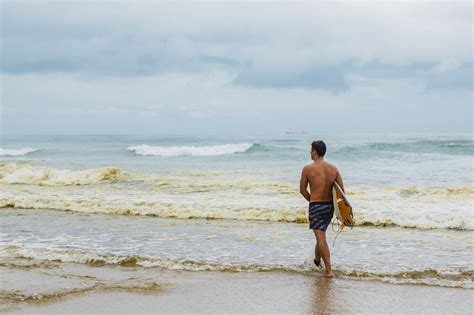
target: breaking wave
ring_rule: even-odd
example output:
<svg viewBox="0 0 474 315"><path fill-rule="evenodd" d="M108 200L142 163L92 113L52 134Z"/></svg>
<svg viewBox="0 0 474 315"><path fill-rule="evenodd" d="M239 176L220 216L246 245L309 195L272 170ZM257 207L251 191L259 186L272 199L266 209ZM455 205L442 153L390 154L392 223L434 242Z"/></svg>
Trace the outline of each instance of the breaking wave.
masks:
<svg viewBox="0 0 474 315"><path fill-rule="evenodd" d="M453 155L466 155L470 156L474 155L474 141L470 139L432 140L418 140L415 139L407 141L379 142L372 142L355 146L353 145L345 146L335 150L336 154L344 155L349 154L357 154L366 155L371 152L381 152L392 153L396 152L409 153L430 153Z"/></svg>
<svg viewBox="0 0 474 315"><path fill-rule="evenodd" d="M49 199L41 198L29 199L25 198L19 199L8 199L2 198L0 201L0 208L38 209L49 210L70 211L84 213L96 213L117 215L139 215L162 218L185 219L230 220L268 221L273 222L304 223L308 222L306 210L282 210L267 208L225 206L209 205L205 207L201 205L192 206L194 205L173 204L160 202L149 202L139 201L130 203L123 199L109 202L105 200L101 202L80 199L78 200Z"/></svg>
<svg viewBox="0 0 474 315"><path fill-rule="evenodd" d="M41 150L41 149L28 148L14 149L8 149L0 148L0 156L23 156L33 152Z"/></svg>
<svg viewBox="0 0 474 315"><path fill-rule="evenodd" d="M236 263L224 263L213 261L201 261L188 259L143 257L139 256L122 256L110 254L97 254L75 249L65 250L54 250L34 248L30 249L14 246L9 246L0 249L0 256L7 257L31 259L55 263L60 262L85 264L96 267L108 265L116 265L124 267L132 267L159 268L169 270L208 271L231 272L269 272L273 271L301 273L306 274L315 272L315 268L312 263L306 261L299 264L284 265L280 264ZM437 270L432 268L417 270L389 272L375 272L346 268L342 266L333 266L335 277L365 280L373 280L401 284L421 284L450 287L474 288L473 278L474 270L461 268L453 270Z"/></svg>
<svg viewBox="0 0 474 315"><path fill-rule="evenodd" d="M308 223L307 210L303 208L290 210L247 206L218 205L214 204L203 205L201 201L195 206L187 204L177 204L155 201L129 201L124 199L106 200L101 201L77 199L46 198L42 196L38 198L0 198L0 208L9 208L68 211L82 213L93 213L113 215L136 215L162 218L185 219L230 220L279 222L294 223ZM474 231L474 225L472 214L466 213L437 214L433 213L408 214L402 213L381 213L379 207L373 206L370 210L355 208L355 226L394 227L425 229L445 229Z"/></svg>
<svg viewBox="0 0 474 315"><path fill-rule="evenodd" d="M239 153L243 153L247 151L257 144L247 143L239 143L235 144L214 145L208 146L173 146L169 147L161 146L152 146L145 144L127 147L127 149L139 155L148 156L161 156L165 157L186 156L215 156L232 154Z"/></svg>
<svg viewBox="0 0 474 315"><path fill-rule="evenodd" d="M152 216L162 218L269 221L274 222L308 223L307 204L302 200L296 183L251 179L245 174L234 174L213 172L145 175L137 173L126 173L115 167L109 167L76 171L34 166L29 164L15 163L0 163L0 184L3 184L0 199L0 208L45 209L90 213ZM472 210L472 198L474 187L468 186L436 187L385 187L367 188L355 186L348 188L348 195L353 203L356 226L374 226L378 227L395 226L407 228L437 229L474 230L474 214ZM73 186L83 186L79 190Z"/></svg>
<svg viewBox="0 0 474 315"><path fill-rule="evenodd" d="M78 171L57 169L44 167L39 167L26 164L17 164L13 163L1 164L0 162L0 183L9 184L30 184L44 186L58 186L81 185L85 185L103 182L115 181L126 178L128 176L118 168L114 167L107 167L99 169L90 169Z"/></svg>

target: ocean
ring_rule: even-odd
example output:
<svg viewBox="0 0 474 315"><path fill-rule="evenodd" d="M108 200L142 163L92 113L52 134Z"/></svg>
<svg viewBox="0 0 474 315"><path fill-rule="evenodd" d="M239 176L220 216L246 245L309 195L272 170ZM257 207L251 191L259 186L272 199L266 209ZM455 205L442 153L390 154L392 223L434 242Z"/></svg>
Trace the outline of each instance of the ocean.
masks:
<svg viewBox="0 0 474 315"><path fill-rule="evenodd" d="M21 136L3 135L0 153L0 266L21 269L26 265L77 264L98 268L108 266L178 270L232 272L257 272L274 271L308 274L317 272L313 264L314 235L308 227L307 203L299 193L299 181L302 167L310 162L310 143L321 138L328 145L326 160L336 165L341 173L354 211L355 227L345 229L333 243L338 227L333 223L327 230L335 277L367 281L379 281L400 284L416 284L473 289L474 253L473 169L474 143L471 134L445 135L410 134L328 136L283 134L270 136L173 136L153 135ZM3 294L11 297L15 292L4 285Z"/></svg>

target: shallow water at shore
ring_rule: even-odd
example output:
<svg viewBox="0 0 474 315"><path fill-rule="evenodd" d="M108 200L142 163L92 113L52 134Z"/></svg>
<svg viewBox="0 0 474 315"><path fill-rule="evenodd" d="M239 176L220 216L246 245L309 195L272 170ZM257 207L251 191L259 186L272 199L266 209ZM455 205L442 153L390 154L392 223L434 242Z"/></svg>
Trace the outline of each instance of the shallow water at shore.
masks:
<svg viewBox="0 0 474 315"><path fill-rule="evenodd" d="M93 266L114 265L163 268L173 270L210 270L228 272L247 272L280 271L305 274L314 272L315 268L312 264L314 237L306 224L232 220L168 219L134 216L70 213L49 210L15 209L3 209L0 213L1 230L0 261L14 259L32 259L47 262L65 262L80 263ZM400 283L426 284L440 286L473 288L474 268L471 255L474 245L471 231L425 230L394 228L359 227L354 229L345 229L331 249L334 270L338 277ZM335 233L329 229L328 240L331 246Z"/></svg>

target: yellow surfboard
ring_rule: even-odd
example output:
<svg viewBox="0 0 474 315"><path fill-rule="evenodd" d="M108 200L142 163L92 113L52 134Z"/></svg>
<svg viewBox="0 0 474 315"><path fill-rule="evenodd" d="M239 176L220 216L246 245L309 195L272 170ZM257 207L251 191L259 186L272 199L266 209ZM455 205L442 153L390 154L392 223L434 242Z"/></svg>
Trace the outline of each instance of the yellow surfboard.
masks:
<svg viewBox="0 0 474 315"><path fill-rule="evenodd" d="M354 221L353 217L352 208L349 201L344 192L338 184L335 181L332 189L334 209L334 213L337 219L340 223L341 228L345 226L354 227Z"/></svg>

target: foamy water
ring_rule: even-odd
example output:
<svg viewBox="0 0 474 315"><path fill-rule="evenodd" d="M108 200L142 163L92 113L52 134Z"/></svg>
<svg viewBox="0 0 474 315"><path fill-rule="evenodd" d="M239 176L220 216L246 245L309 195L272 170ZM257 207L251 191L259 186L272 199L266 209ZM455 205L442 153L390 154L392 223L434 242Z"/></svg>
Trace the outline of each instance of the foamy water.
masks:
<svg viewBox="0 0 474 315"><path fill-rule="evenodd" d="M0 207L5 208L9 207L39 209L52 209L75 212L154 216L164 218L175 218L190 219L194 218L255 220L281 222L307 223L306 203L300 196L297 185L289 182L252 178L253 174L231 171L223 172L201 173L178 172L174 174L150 175L135 173L128 173L116 167L110 167L77 171L32 166L28 164L9 164L0 164L0 183L4 184L3 193L0 197ZM353 186L347 184L348 195L356 208L356 225L393 226L427 229L439 228L444 229L474 230L474 213L472 209L473 186L423 187L373 187ZM189 198L179 198L179 196L189 196Z"/></svg>
<svg viewBox="0 0 474 315"><path fill-rule="evenodd" d="M37 263L60 262L99 266L114 265L185 270L208 270L240 272L278 271L304 273L315 272L312 262L313 236L307 226L307 202L300 196L298 184L302 166L309 163L309 146L314 137L303 135L278 137L96 136L14 136L4 138L0 158L0 218L1 222L0 262L10 261L14 265L26 257ZM356 227L343 232L332 251L336 275L345 278L472 288L473 265L472 260L474 220L473 201L473 164L474 146L470 136L399 136L372 136L359 137L325 137L328 147L327 160L336 164L341 172L354 210ZM330 229L327 236L331 242L335 234Z"/></svg>
<svg viewBox="0 0 474 315"><path fill-rule="evenodd" d="M224 221L196 219L190 220L99 215L66 214L50 210L32 210L10 209L3 212L2 237L0 244L0 257L54 262L77 263L98 267L108 265L151 268L155 267L174 270L241 272L283 271L301 273L314 273L316 269L312 263L313 239L304 225L270 222L248 221ZM345 232L332 248L335 272L340 277L355 279L369 279L397 283L413 283L443 286L473 288L474 266L469 256L474 245L470 232L426 230L413 233L413 229L360 227ZM330 228L327 239L332 240L336 234Z"/></svg>
<svg viewBox="0 0 474 315"><path fill-rule="evenodd" d="M173 146L169 147L159 146L151 146L146 144L142 145L128 147L127 149L134 152L139 155L152 156L166 156L164 157L183 156L189 155L192 156L214 156L230 154L241 153L245 152L251 148L254 144L244 143L239 143L235 144L230 144L206 146Z"/></svg>

